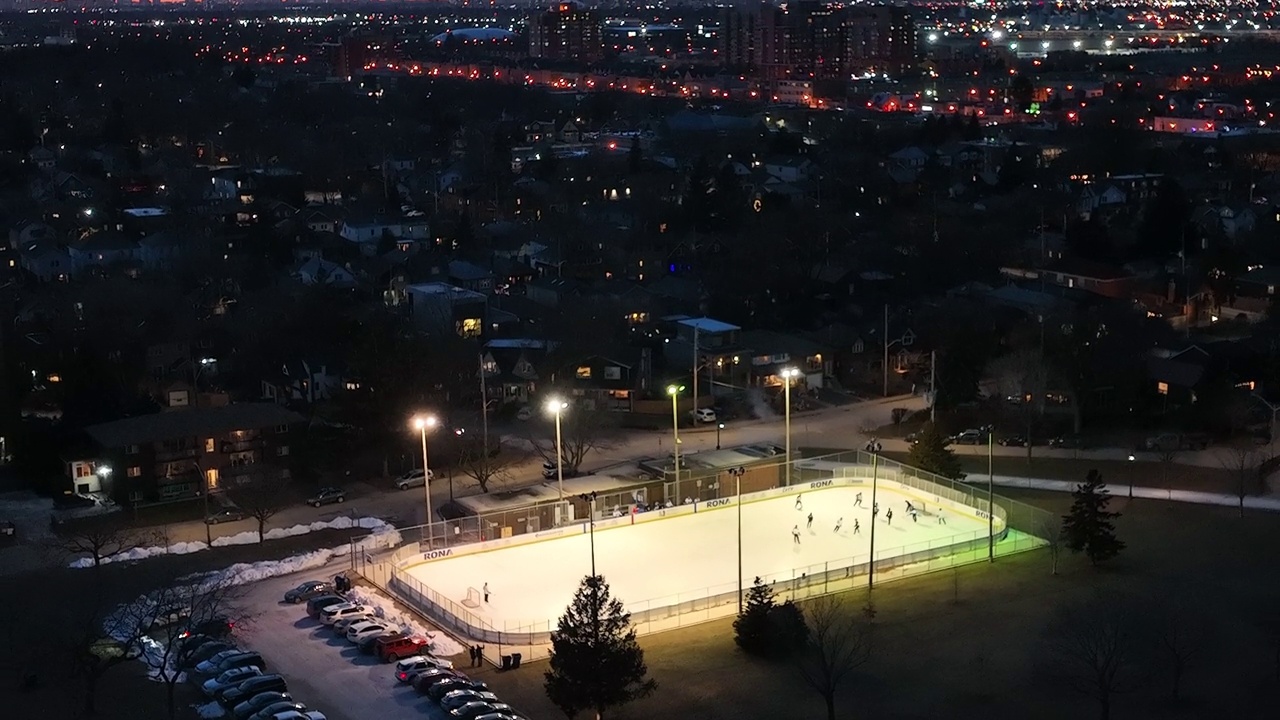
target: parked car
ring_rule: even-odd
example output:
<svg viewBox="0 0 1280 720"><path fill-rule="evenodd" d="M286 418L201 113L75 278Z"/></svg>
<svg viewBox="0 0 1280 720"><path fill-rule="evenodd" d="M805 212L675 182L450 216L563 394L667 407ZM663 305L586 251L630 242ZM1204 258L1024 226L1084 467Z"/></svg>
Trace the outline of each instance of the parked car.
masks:
<svg viewBox="0 0 1280 720"><path fill-rule="evenodd" d="M244 511L238 508L225 508L207 516L205 520L207 524L214 525L226 522L232 522L245 519L247 515Z"/></svg>
<svg viewBox="0 0 1280 720"><path fill-rule="evenodd" d="M193 624L178 637L185 639L192 636L200 636L217 639L227 638L234 629L234 621L224 616L216 616Z"/></svg>
<svg viewBox="0 0 1280 720"><path fill-rule="evenodd" d="M334 633L340 636L345 637L348 630L351 626L362 622L375 620L371 610L365 607L362 611L344 616L337 619L331 626Z"/></svg>
<svg viewBox="0 0 1280 720"><path fill-rule="evenodd" d="M430 688L439 683L457 679L464 680L468 679L465 675L457 671L452 671L441 668L435 668L422 671L410 677L409 684L420 694L427 694Z"/></svg>
<svg viewBox="0 0 1280 720"><path fill-rule="evenodd" d="M234 720L246 720L267 706L278 703L293 703L293 698L288 692L269 691L261 692L234 706L231 713Z"/></svg>
<svg viewBox="0 0 1280 720"><path fill-rule="evenodd" d="M404 636L406 634L398 630L391 630L379 635L367 636L357 641L356 646L360 654L367 655L374 655L376 652L376 643L384 638L391 638Z"/></svg>
<svg viewBox="0 0 1280 720"><path fill-rule="evenodd" d="M229 709L261 692L284 692L288 689L286 680L279 674L268 674L250 678L232 687L224 689L217 694L217 698L222 706Z"/></svg>
<svg viewBox="0 0 1280 720"><path fill-rule="evenodd" d="M471 720L526 720L524 717L509 711L500 711L479 715Z"/></svg>
<svg viewBox="0 0 1280 720"><path fill-rule="evenodd" d="M334 588L332 583L327 581L307 581L286 592L284 596L284 602L294 604L309 600L315 597L328 594L332 592Z"/></svg>
<svg viewBox="0 0 1280 720"><path fill-rule="evenodd" d="M215 676L227 670L239 667L254 666L265 669L266 664L261 655L256 652L238 650L233 654L223 657L216 663L210 663L206 670L206 663L202 663L196 667L195 674L209 676Z"/></svg>
<svg viewBox="0 0 1280 720"><path fill-rule="evenodd" d="M271 718L263 720L326 720L326 716L322 713L318 711L291 711L276 714Z"/></svg>
<svg viewBox="0 0 1280 720"><path fill-rule="evenodd" d="M484 702L493 701L497 701L497 694L488 691L469 689L459 689L445 694L440 700L441 707L450 711L472 702L480 701Z"/></svg>
<svg viewBox="0 0 1280 720"><path fill-rule="evenodd" d="M392 625L380 620L367 620L365 621L355 622L348 626L346 630L346 637L349 642L356 643L362 638L372 634L379 635L391 629Z"/></svg>
<svg viewBox="0 0 1280 720"><path fill-rule="evenodd" d="M397 679L403 683L408 683L413 674L433 668L444 669L452 669L454 665L450 661L426 655L417 655L408 657L397 662L395 672Z"/></svg>
<svg viewBox="0 0 1280 720"><path fill-rule="evenodd" d="M998 442L1000 445L1010 447L1025 447L1029 444L1026 436L1020 435L1012 435L1001 438Z"/></svg>
<svg viewBox="0 0 1280 720"><path fill-rule="evenodd" d="M401 490L406 490L410 488L425 486L428 477L434 482L434 471L428 470L424 476L423 469L414 469L403 474L396 479L394 485Z"/></svg>
<svg viewBox="0 0 1280 720"><path fill-rule="evenodd" d="M317 493L306 500L307 504L317 508L321 507L322 505L345 502L345 492L343 489L331 487L325 487L320 489Z"/></svg>
<svg viewBox="0 0 1280 720"><path fill-rule="evenodd" d="M954 444L968 444L975 445L980 444L985 441L986 437L982 431L977 429L968 429L956 435L951 439Z"/></svg>
<svg viewBox="0 0 1280 720"><path fill-rule="evenodd" d="M207 640L197 645L191 645L190 642L178 649L177 658L177 667L182 670L190 669L219 653L227 651L236 651L235 647L226 641Z"/></svg>
<svg viewBox="0 0 1280 720"><path fill-rule="evenodd" d="M494 704L485 700L476 700L449 710L450 716L459 720L470 720L475 717L481 715L495 713L497 709Z"/></svg>
<svg viewBox="0 0 1280 720"><path fill-rule="evenodd" d="M1188 433L1184 434L1174 433L1164 433L1146 439L1144 445L1146 450L1164 452L1186 450L1204 450L1209 444L1209 437L1201 433Z"/></svg>
<svg viewBox="0 0 1280 720"><path fill-rule="evenodd" d="M334 606L347 603L346 598L335 594L327 594L314 597L307 601L307 612L308 616L314 619L319 619L323 611Z"/></svg>
<svg viewBox="0 0 1280 720"><path fill-rule="evenodd" d="M542 472L544 479L557 479L559 476L556 463L548 461L543 463ZM563 469L563 478L571 478L580 476L583 473L566 465Z"/></svg>
<svg viewBox="0 0 1280 720"><path fill-rule="evenodd" d="M467 679L460 678L453 680L445 681L432 685L427 693L430 698L438 702L444 698L448 693L460 690L487 690L487 684L483 682Z"/></svg>
<svg viewBox="0 0 1280 720"><path fill-rule="evenodd" d="M534 411L532 407L528 405L523 405L516 411L516 418L521 421L526 421L532 418L534 414Z"/></svg>
<svg viewBox="0 0 1280 720"><path fill-rule="evenodd" d="M1079 435L1071 434L1056 437L1049 440L1048 444L1050 448L1073 449L1083 449L1088 446L1084 438Z"/></svg>
<svg viewBox="0 0 1280 720"><path fill-rule="evenodd" d="M273 703L263 708L251 716L251 720L274 720L279 715L284 713L293 712L303 713L306 712L306 705L302 703L291 701Z"/></svg>
<svg viewBox="0 0 1280 720"><path fill-rule="evenodd" d="M193 664L192 671L201 674L216 674L215 670L220 662L224 659L245 653L245 651L228 644L228 647L215 651L200 661Z"/></svg>
<svg viewBox="0 0 1280 720"><path fill-rule="evenodd" d="M414 636L401 635L381 638L375 642L375 653L382 662L394 662L402 658L423 654L429 646L429 640L420 636Z"/></svg>
<svg viewBox="0 0 1280 720"><path fill-rule="evenodd" d="M261 671L258 667L251 665L228 668L217 676L204 682L201 687L206 696L214 696L223 689L233 687L239 683L252 677L261 675Z"/></svg>
<svg viewBox="0 0 1280 720"><path fill-rule="evenodd" d="M693 414L695 421L701 423L713 423L717 421L717 415L714 409L706 407L696 408Z"/></svg>
<svg viewBox="0 0 1280 720"><path fill-rule="evenodd" d="M155 609L150 615L150 624L152 628L161 628L170 626L188 619L191 615L191 610L189 606L181 605L167 605Z"/></svg>

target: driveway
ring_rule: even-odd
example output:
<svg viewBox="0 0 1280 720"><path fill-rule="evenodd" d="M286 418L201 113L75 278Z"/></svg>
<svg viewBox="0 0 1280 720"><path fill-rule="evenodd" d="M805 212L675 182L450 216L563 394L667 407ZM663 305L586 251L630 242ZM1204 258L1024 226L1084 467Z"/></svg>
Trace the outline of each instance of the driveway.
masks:
<svg viewBox="0 0 1280 720"><path fill-rule="evenodd" d="M449 715L424 696L419 696L411 687L398 683L393 676L394 665L382 663L373 657L360 655L354 646L307 616L304 605L285 604L281 600L285 591L305 580L331 577L343 569L342 564L333 564L315 572L273 578L250 585L243 602L251 618L238 627L237 637L240 644L262 653L272 670L285 676L292 694L311 709L322 711L329 720L377 720L421 717L433 720L447 720Z"/></svg>

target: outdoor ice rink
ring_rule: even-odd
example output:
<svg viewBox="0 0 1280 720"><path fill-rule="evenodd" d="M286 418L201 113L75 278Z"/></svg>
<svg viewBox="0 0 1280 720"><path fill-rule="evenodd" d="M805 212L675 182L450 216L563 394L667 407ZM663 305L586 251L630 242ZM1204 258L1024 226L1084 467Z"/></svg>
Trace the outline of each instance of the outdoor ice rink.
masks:
<svg viewBox="0 0 1280 720"><path fill-rule="evenodd" d="M731 505L695 513L595 530L595 569L610 583L613 595L631 610L662 606L737 589L737 508ZM582 578L591 572L590 542L585 526L582 533L423 563L404 570L427 586L459 604L466 596L468 587L491 589L489 602L472 611L500 630L514 630L523 625L554 623L565 608ZM833 487L801 494L802 509L797 509L795 494L751 502L742 505L743 574L748 585L756 575L775 582L867 561L871 543L872 504L870 487ZM987 537L988 523L970 512L940 508L946 523L937 522L939 507L930 502L916 523L906 512L907 499L919 505L917 498L883 486L876 492L880 509L875 531L876 557L881 559ZM798 526L801 543L795 544L791 531ZM855 497L862 492L863 507L855 507ZM892 524L885 522L888 509L893 510ZM840 532L834 530L839 518L844 518ZM814 518L812 527L806 527L810 512ZM855 520L862 527L854 533Z"/></svg>

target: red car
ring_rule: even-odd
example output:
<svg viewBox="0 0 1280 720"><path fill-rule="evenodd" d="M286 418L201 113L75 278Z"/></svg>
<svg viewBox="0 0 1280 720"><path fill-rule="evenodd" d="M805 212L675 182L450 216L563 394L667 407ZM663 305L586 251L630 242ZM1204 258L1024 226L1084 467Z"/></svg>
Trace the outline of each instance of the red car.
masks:
<svg viewBox="0 0 1280 720"><path fill-rule="evenodd" d="M375 643L374 653L384 662L394 662L402 658L426 653L429 643L427 639L420 636L390 636L379 638Z"/></svg>

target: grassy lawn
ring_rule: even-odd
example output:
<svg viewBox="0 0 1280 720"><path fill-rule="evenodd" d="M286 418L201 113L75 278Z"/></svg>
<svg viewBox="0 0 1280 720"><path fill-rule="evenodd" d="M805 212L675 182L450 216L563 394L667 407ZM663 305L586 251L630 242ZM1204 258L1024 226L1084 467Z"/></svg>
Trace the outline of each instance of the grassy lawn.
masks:
<svg viewBox="0 0 1280 720"><path fill-rule="evenodd" d="M1237 493L1238 481L1236 473L1228 469L1163 463L1146 461L1100 460L1037 457L1033 456L1029 462L1025 457L994 456L992 464L995 475L1028 477L1072 481L1083 481L1090 469L1097 469L1116 495L1132 481L1133 485L1160 488L1232 493ZM961 447L956 453L964 470L974 481L980 481L988 475L988 460L983 449ZM907 462L907 453L887 451L884 455L900 462Z"/></svg>
<svg viewBox="0 0 1280 720"><path fill-rule="evenodd" d="M946 718L995 717L1073 720L1098 716L1094 702L1072 692L1045 660L1044 629L1054 606L1086 598L1096 591L1129 593L1154 606L1159 598L1189 597L1211 628L1212 642L1184 680L1182 701L1168 699L1168 673L1155 660L1144 660L1150 678L1141 690L1116 698L1112 717L1166 719L1213 717L1248 718L1274 717L1274 666L1266 638L1254 627L1252 609L1264 598L1280 598L1280 575L1274 572L1273 548L1280 539L1280 517L1259 514L1240 519L1229 509L1119 498L1119 533L1130 546L1113 566L1097 572L1080 559L1066 556L1059 576L1050 575L1048 550L884 585L875 590L877 638L873 659L850 680L837 700L838 718ZM615 718L683 717L696 719L823 717L822 700L804 685L791 667L760 662L743 656L733 644L730 620L642 638L650 671L660 684L656 696L612 713ZM502 697L537 719L561 714L546 700L541 687L544 661L511 673L486 672L486 679ZM1021 491L1008 494L1058 513L1066 509L1068 495ZM851 611L862 604L866 592L848 593Z"/></svg>

